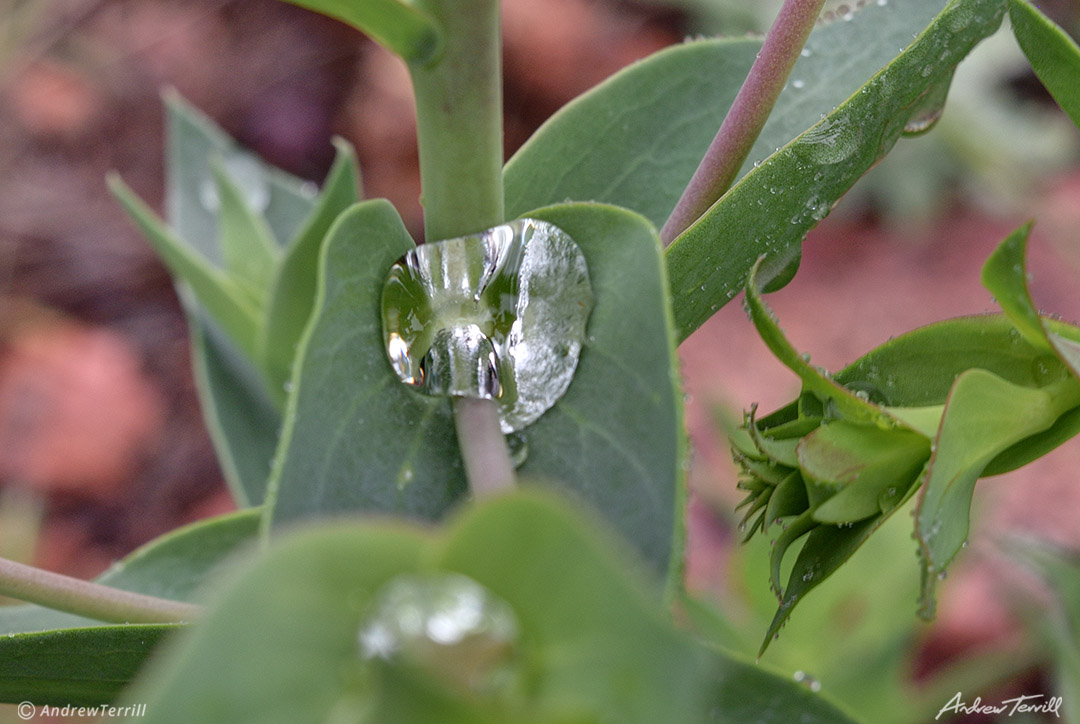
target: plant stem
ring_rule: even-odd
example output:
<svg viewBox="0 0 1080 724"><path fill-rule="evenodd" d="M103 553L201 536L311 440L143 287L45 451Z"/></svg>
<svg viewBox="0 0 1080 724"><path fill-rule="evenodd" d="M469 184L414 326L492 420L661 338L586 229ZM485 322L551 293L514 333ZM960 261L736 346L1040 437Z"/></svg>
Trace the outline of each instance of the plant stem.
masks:
<svg viewBox="0 0 1080 724"><path fill-rule="evenodd" d="M430 241L457 237L486 229L504 222L501 51L498 0L415 0L415 5L436 20L443 29L444 44L436 62L425 64L413 63L410 68L416 98L419 153L426 239ZM481 497L514 485L514 468L500 429L496 405L490 400L455 398L453 402L456 429L468 480L474 496Z"/></svg>
<svg viewBox="0 0 1080 724"><path fill-rule="evenodd" d="M0 594L50 608L102 621L117 623L168 623L194 620L202 610L200 606L130 592L62 575L0 558Z"/></svg>
<svg viewBox="0 0 1080 724"><path fill-rule="evenodd" d="M473 497L477 499L485 498L514 486L514 470L501 429L496 405L490 400L474 398L454 398L455 425L462 450L463 460Z"/></svg>
<svg viewBox="0 0 1080 724"><path fill-rule="evenodd" d="M750 152L777 100L823 7L825 0L785 0L746 79L705 155L661 231L661 239L667 245L697 220L731 187Z"/></svg>

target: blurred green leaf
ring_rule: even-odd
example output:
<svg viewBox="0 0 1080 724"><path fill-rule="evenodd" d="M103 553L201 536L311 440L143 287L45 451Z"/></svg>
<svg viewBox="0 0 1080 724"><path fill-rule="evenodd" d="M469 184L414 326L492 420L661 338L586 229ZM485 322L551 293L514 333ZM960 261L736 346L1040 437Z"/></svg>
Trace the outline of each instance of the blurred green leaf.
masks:
<svg viewBox="0 0 1080 724"><path fill-rule="evenodd" d="M1039 79L1073 122L1080 128L1080 48L1074 40L1036 7L1026 0L1008 0L1009 14L1014 34Z"/></svg>
<svg viewBox="0 0 1080 724"><path fill-rule="evenodd" d="M261 505L265 500L267 483L280 432L282 416L263 379L250 359L242 353L223 331L200 310L188 311L188 322L193 351L193 366L203 417L212 439L218 459L234 500L241 506Z"/></svg>
<svg viewBox="0 0 1080 724"><path fill-rule="evenodd" d="M342 21L360 30L407 62L423 64L433 60L441 44L441 30L433 19L410 3L397 0L364 0L360 3L353 0L285 0L290 3L316 11Z"/></svg>
<svg viewBox="0 0 1080 724"><path fill-rule="evenodd" d="M582 353L571 387L551 410L516 436L526 456L521 475L576 493L609 518L660 572L668 569L669 559L681 560L682 532L675 522L682 494L681 400L677 392L670 319L666 309L661 255L655 232L644 219L622 209L574 203L532 212L533 217L556 224L575 239L587 259L595 300ZM387 270L413 243L386 202L367 202L341 218L328 239L320 300L298 369L297 390L274 476L276 498L271 515L274 523L343 510L395 511L427 518L438 517L464 494L466 485L447 399L427 397L401 384L389 364L381 336L380 293Z"/></svg>
<svg viewBox="0 0 1080 724"><path fill-rule="evenodd" d="M109 177L110 189L175 277L189 286L199 303L249 357L254 355L260 320L260 309L234 278L212 265L195 250L169 230L116 174Z"/></svg>
<svg viewBox="0 0 1080 724"><path fill-rule="evenodd" d="M388 522L324 524L283 539L238 579L232 589L196 628L173 640L168 653L154 662L143 681L127 693L127 701L146 703L148 722L302 723L331 721L426 722L593 722L722 721L734 724L786 724L792 721L844 723L850 721L810 691L717 652L708 651L675 630L666 619L658 597L591 521L544 497L520 493L501 497L467 509L442 536ZM394 658L364 660L358 639L386 585L408 574L420 580L448 572L463 574L512 608L520 632L510 651L509 678L487 691L456 687L438 676L438 661L421 665Z"/></svg>
<svg viewBox="0 0 1080 724"><path fill-rule="evenodd" d="M1080 636L1080 554L1036 541L1013 539L1008 548L1021 562L1039 574L1050 587L1055 599L1047 611L1045 601L1035 604L1038 608L1031 617L1041 642L1052 655L1055 669L1056 688L1052 692L1062 698L1065 720L1071 724L1080 721Z"/></svg>
<svg viewBox="0 0 1080 724"><path fill-rule="evenodd" d="M219 235L225 268L230 276L249 296L258 310L264 309L270 279L276 266L279 249L264 218L252 210L243 193L229 177L221 161L212 162L219 205Z"/></svg>
<svg viewBox="0 0 1080 724"><path fill-rule="evenodd" d="M15 702L30 700L38 704L100 704L110 702L130 682L164 635L181 627L176 625L104 625L96 621L34 605L0 606L0 701ZM145 545L109 568L95 581L119 589L183 601L193 601L210 580L218 579L227 571L231 561L255 541L259 520L258 511L251 510L201 521L176 530Z"/></svg>
<svg viewBox="0 0 1080 724"><path fill-rule="evenodd" d="M4 638L0 660L0 701L11 703L30 701L38 705L98 705L111 703L136 676L149 655L165 636L182 627L176 624L140 624L105 626L14 634Z"/></svg>
<svg viewBox="0 0 1080 724"><path fill-rule="evenodd" d="M975 44L996 30L1004 13L1004 0L953 0L904 51L828 115L747 173L710 211L673 242L667 253L676 326L680 339L685 338L737 293L759 254L767 254L762 276L770 279L797 260L801 242L806 233L825 216L843 193L888 151L905 131L922 130L941 113L940 101L956 66Z"/></svg>
<svg viewBox="0 0 1080 724"><path fill-rule="evenodd" d="M360 198L360 181L354 149L345 140L336 139L337 156L329 172L316 205L294 238L290 241L270 283L265 325L259 343L262 366L266 371L271 391L283 401L285 384L289 379L301 337L315 303L318 279L318 260L328 231L335 219Z"/></svg>

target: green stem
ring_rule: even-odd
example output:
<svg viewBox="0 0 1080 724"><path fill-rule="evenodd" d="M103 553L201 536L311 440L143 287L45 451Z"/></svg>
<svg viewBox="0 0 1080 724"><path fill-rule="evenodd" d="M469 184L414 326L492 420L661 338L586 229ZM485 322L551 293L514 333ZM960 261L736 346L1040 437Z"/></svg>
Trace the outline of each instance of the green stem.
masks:
<svg viewBox="0 0 1080 724"><path fill-rule="evenodd" d="M194 620L201 611L201 606L129 592L51 572L0 558L0 594L13 598L97 620L116 623L168 623Z"/></svg>
<svg viewBox="0 0 1080 724"><path fill-rule="evenodd" d="M413 63L410 68L416 99L419 153L426 239L430 241L458 237L486 229L504 222L501 53L498 0L415 0L415 5L434 19L444 30L444 47L435 63ZM499 426L496 404L489 400L457 398L453 403L456 429L469 484L474 496L480 497L514 485L513 465Z"/></svg>
<svg viewBox="0 0 1080 724"><path fill-rule="evenodd" d="M710 146L659 235L665 244L670 243L706 212L733 184L774 106L818 18L825 0L785 0L757 58Z"/></svg>

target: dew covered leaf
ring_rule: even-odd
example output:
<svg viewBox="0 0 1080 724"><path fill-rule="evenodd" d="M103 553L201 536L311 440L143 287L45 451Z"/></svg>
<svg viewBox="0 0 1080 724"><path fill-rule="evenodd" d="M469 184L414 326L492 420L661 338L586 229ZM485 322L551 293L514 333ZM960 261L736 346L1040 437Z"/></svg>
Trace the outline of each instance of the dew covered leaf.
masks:
<svg viewBox="0 0 1080 724"><path fill-rule="evenodd" d="M111 625L34 605L0 606L0 701L15 702L30 700L38 704L101 704L110 702L131 682L162 638L182 626L173 624ZM119 589L190 602L213 580L219 580L231 560L255 541L259 520L257 511L249 510L187 525L143 546L108 569L96 581Z"/></svg>
<svg viewBox="0 0 1080 724"><path fill-rule="evenodd" d="M1050 428L1062 413L1080 404L1080 385L1072 378L1038 389L1017 386L981 369L972 369L962 374L955 382L948 398L917 511L916 530L929 576L925 577L923 607L928 614L932 609L933 580L959 551L968 536L970 507L975 484L989 462L1017 442Z"/></svg>
<svg viewBox="0 0 1080 724"><path fill-rule="evenodd" d="M604 202L636 210L660 229L713 138L760 49L760 39L717 39L692 41L663 50L627 68L571 102L547 121L509 161L504 173L508 214L520 215L538 206L570 200ZM809 37L805 52L792 71L792 83L783 92L741 172L750 171L754 161L764 159L846 100L927 26L943 6L943 0L908 0L902 3L869 3L845 21L820 24Z"/></svg>
<svg viewBox="0 0 1080 724"><path fill-rule="evenodd" d="M322 259L319 292L312 318L298 354L282 437L271 480L267 516L276 523L353 510L393 512L434 519L462 496L466 487L448 399L423 396L401 384L390 366L382 339L380 308L382 286L390 266L415 245L396 212L385 200L364 201L340 216L328 234Z"/></svg>
<svg viewBox="0 0 1080 724"><path fill-rule="evenodd" d="M1028 0L1008 0L1009 14L1013 32L1037 76L1072 121L1080 128L1080 45Z"/></svg>
<svg viewBox="0 0 1080 724"><path fill-rule="evenodd" d="M667 571L675 581L681 573L683 553L682 507L684 503L684 439L681 395L662 254L655 230L642 217L621 209L591 204L566 204L528 212L529 216L553 223L577 241L587 260L595 300L578 366L568 390L551 410L521 432L528 452L520 474L571 492L585 499L631 541L658 572Z"/></svg>
<svg viewBox="0 0 1080 724"><path fill-rule="evenodd" d="M794 683L700 646L671 626L657 591L596 522L545 496L517 492L463 510L449 528L436 532L389 521L339 522L295 532L277 541L241 575L201 623L174 640L125 698L146 704L148 722L295 724L336 720L408 724L442 721L564 724L609 721L648 724L658 721L759 723L849 721L822 699ZM379 605L393 588L459 577L510 607L518 632L502 653L500 674L473 689L456 678L455 669L475 664L438 650L458 645L442 635L447 625L463 626L467 617L450 619L421 601L402 600L389 612ZM394 635L374 651L361 635L395 614L405 626L412 610L419 618L432 657L421 660L396 653ZM767 702L771 714L756 706Z"/></svg>
<svg viewBox="0 0 1080 724"><path fill-rule="evenodd" d="M424 396L398 381L383 344L380 314L382 284L389 269L413 244L391 208L382 201L362 204L338 221L328 241L320 301L299 363L295 397L272 484L277 494L271 515L275 522L348 510L380 510L435 519L464 494L466 486L448 399ZM667 570L674 540L682 538L674 529L682 473L681 404L677 393L670 319L666 306L662 260L655 232L643 218L623 210L584 203L539 209L529 216L555 224L572 236L586 258L595 300L577 368L567 392L540 419L517 433L526 458L519 471L528 478L574 492L610 519L660 572Z"/></svg>
<svg viewBox="0 0 1080 724"><path fill-rule="evenodd" d="M769 278L798 261L801 240L853 183L891 149L906 129L920 128L941 112L940 103L956 66L979 41L996 31L1004 13L1003 0L953 0L906 49L842 103L798 137L785 144L740 179L708 212L674 241L667 251L676 327L683 340L738 292L758 255L767 254L762 274Z"/></svg>

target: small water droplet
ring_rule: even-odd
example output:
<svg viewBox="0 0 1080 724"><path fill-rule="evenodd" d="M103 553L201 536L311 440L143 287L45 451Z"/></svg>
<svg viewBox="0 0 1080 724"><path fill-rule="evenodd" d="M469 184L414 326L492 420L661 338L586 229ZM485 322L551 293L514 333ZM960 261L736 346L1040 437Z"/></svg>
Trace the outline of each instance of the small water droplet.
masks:
<svg viewBox="0 0 1080 724"><path fill-rule="evenodd" d="M795 682L804 686L814 692L819 692L821 689L821 683L814 677L801 670L794 672L793 678Z"/></svg>
<svg viewBox="0 0 1080 724"><path fill-rule="evenodd" d="M800 79L795 79L791 82L791 86L795 89L803 89L806 84L804 80Z"/></svg>
<svg viewBox="0 0 1080 724"><path fill-rule="evenodd" d="M845 21L851 21L854 17L854 12L849 5L841 5L837 7L836 13L841 19Z"/></svg>
<svg viewBox="0 0 1080 724"><path fill-rule="evenodd" d="M942 571L938 572L936 577L938 581L942 581L946 579L947 575L947 571L945 570L940 570Z"/></svg>
<svg viewBox="0 0 1080 724"><path fill-rule="evenodd" d="M804 47L800 52L801 57L809 57L813 54L812 53L811 49Z"/></svg>

